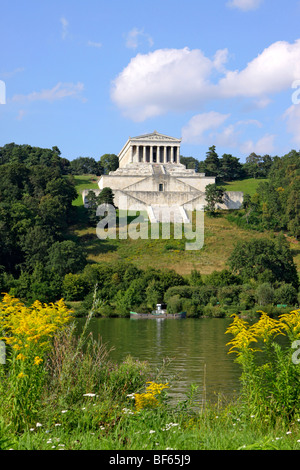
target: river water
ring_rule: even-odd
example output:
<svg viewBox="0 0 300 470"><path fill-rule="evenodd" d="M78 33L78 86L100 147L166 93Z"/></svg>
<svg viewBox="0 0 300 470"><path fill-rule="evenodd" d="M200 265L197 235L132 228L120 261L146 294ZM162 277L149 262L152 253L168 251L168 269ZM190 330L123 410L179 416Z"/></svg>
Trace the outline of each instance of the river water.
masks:
<svg viewBox="0 0 300 470"><path fill-rule="evenodd" d="M230 341L231 336L225 333L232 320L228 319L191 319L175 320L111 318L96 318L91 321L90 328L96 340L99 336L108 348L113 348L109 357L116 362L122 362L129 354L135 359L148 362L154 369L161 368L164 362L169 359L171 360L162 377L166 379L173 375L172 386L169 395L175 399L183 399L189 391L191 383L198 386L197 397L201 401L215 401L218 395L225 396L230 399L238 393L240 386L240 366L234 362L235 354L228 355L229 348L225 345ZM85 319L78 319L79 325L84 323Z"/></svg>

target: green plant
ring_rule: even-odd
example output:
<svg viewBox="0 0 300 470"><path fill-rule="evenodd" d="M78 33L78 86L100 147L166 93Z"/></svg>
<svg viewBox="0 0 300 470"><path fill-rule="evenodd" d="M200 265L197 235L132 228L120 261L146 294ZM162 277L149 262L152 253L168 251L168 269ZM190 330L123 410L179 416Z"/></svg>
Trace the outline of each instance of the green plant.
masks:
<svg viewBox="0 0 300 470"><path fill-rule="evenodd" d="M294 360L294 342L300 339L300 309L287 314L280 315L279 319L272 319L267 313L262 312L259 320L252 325L235 315L232 325L228 328L227 333L233 334L233 339L227 344L231 346L230 352L237 353L237 362L243 367L241 376L243 401L248 413L259 419L268 420L274 424L280 417L288 423L300 414L300 408L298 402L300 391L300 370L298 362ZM285 336L285 345L276 340L278 336Z"/></svg>

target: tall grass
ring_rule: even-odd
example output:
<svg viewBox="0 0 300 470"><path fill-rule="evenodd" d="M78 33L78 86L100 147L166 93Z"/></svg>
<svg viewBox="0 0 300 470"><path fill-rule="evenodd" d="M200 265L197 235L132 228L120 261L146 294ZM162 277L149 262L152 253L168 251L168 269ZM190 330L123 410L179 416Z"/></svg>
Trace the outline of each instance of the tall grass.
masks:
<svg viewBox="0 0 300 470"><path fill-rule="evenodd" d="M27 383L15 379L19 369L15 371L13 343L7 328L2 328L8 316L21 309L24 315L27 307L21 306L17 299L10 299L10 311L1 303L1 323L3 337L9 340L11 351L6 365L1 365L0 449L44 450L165 450L169 451L203 449L300 449L300 426L298 420L298 369L290 367L289 358L284 351L278 352L271 341L279 326L264 315L258 323L250 326L235 319L228 332L234 335L230 345L238 353L244 368L243 374L244 392L239 402L228 403L220 399L215 405L204 403L197 387L193 386L185 399L176 403L170 402L168 393L172 388L172 381L161 384L158 371L153 372L146 362L137 361L128 356L121 364L112 363L107 346L87 332L87 327L79 337L74 323L67 323L47 339L48 347L44 352L38 369L32 360L26 365ZM252 340L259 337L272 356L275 352L281 361L274 365L270 358L264 363L253 365L251 355L255 355ZM290 317L284 315L280 320L280 329L293 340L300 335L300 312L293 312ZM22 412L22 404L12 400L12 392L20 396L21 390L28 401L28 413ZM38 392L32 393L38 370L43 370ZM57 313L53 306L44 305L39 308L48 311L52 308L52 322ZM93 314L87 317L87 326ZM18 419L17 413L22 414L22 419Z"/></svg>
<svg viewBox="0 0 300 470"><path fill-rule="evenodd" d="M237 353L237 361L242 367L242 391L243 405L247 413L254 416L258 421L268 421L274 426L278 419L284 421L288 425L294 420L300 419L300 406L299 402L300 390L300 367L294 347L299 348L300 328L300 309L287 314L280 315L278 319L274 319L264 312L260 312L262 317L255 323L250 324L236 316L227 333L233 334L233 338L228 344L232 346L230 351ZM276 338L282 338L285 340L280 342Z"/></svg>

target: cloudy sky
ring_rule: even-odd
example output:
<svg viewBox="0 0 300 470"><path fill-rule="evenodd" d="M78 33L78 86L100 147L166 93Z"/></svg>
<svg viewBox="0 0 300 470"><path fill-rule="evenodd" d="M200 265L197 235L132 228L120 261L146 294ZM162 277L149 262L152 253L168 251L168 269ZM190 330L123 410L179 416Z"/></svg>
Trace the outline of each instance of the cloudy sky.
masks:
<svg viewBox="0 0 300 470"><path fill-rule="evenodd" d="M3 84L7 90L5 104L0 104L0 146L10 142L50 148L58 145L63 156L70 159L80 156L90 156L97 159L104 153L118 153L129 137L155 131L182 139L181 154L203 160L210 145L216 145L218 154L230 153L244 161L252 151L260 154L281 155L300 147L300 0L109 0L2 0L0 16L0 102L3 101Z"/></svg>

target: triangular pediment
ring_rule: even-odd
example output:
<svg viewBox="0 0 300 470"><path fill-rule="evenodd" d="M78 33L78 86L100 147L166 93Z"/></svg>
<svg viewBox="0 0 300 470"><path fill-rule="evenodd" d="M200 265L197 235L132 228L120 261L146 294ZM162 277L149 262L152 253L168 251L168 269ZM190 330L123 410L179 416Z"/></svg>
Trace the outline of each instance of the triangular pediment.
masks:
<svg viewBox="0 0 300 470"><path fill-rule="evenodd" d="M157 141L172 142L176 143L181 142L181 139L179 139L169 136L161 134L156 131L155 131L152 133L146 134L130 138L131 141Z"/></svg>

